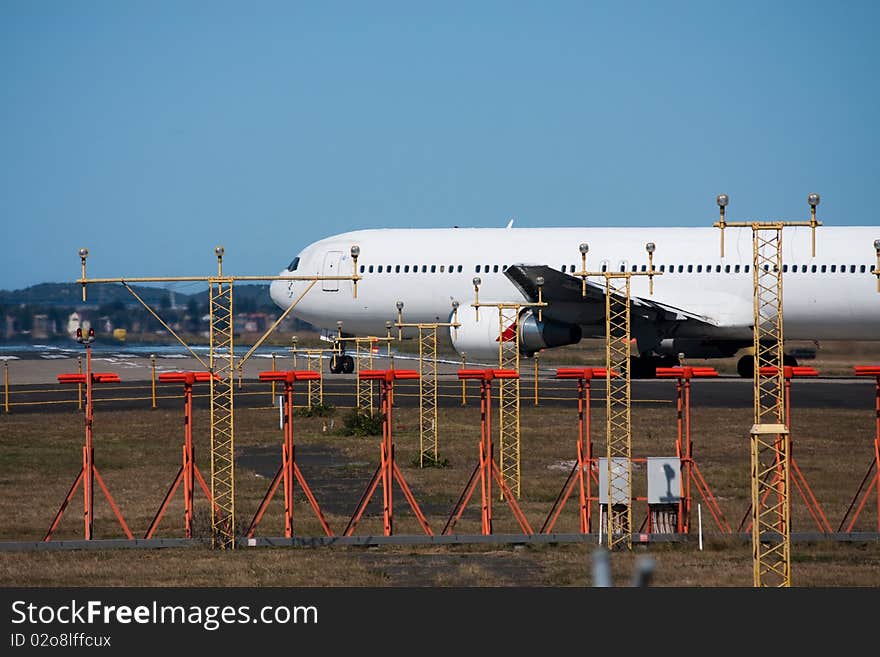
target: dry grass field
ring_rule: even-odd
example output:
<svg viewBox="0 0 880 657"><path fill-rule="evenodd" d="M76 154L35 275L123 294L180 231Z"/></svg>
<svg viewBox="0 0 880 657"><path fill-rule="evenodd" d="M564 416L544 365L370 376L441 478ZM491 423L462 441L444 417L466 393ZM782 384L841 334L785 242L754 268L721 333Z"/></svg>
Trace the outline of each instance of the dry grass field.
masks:
<svg viewBox="0 0 880 657"><path fill-rule="evenodd" d="M0 552L0 586L108 585L113 586L590 586L593 544L560 544L537 546L479 546L284 548L251 548L219 553L203 547L105 551ZM82 415L72 412L0 416L0 540L41 540L80 465ZM99 411L95 420L96 462L134 534L142 537L179 465L183 426L179 409ZM870 461L874 413L868 406L863 410L796 409L796 458L835 530ZM297 459L335 533L342 532L378 460L379 438L340 435L346 408L329 417L295 418ZM441 409L441 456L449 460L448 467L420 469L413 464L418 452L417 409L396 408L394 431L398 462L435 532L441 529L476 462L479 433L477 401L472 397L468 406ZM700 587L752 586L751 545L740 538L720 535L703 505L705 550L699 551L696 539L682 544L651 544L611 558L616 584L627 585L639 556L650 555L655 562L654 585ZM522 403L522 507L533 526L541 526L575 458L576 409L536 407ZM693 430L696 460L731 525L737 527L749 504L748 443L751 409L694 409ZM281 459L277 408L236 410L236 488L238 524L248 524ZM880 586L880 543L822 543L793 544L793 584L813 587ZM633 409L634 456L673 456L675 440L675 409L670 404L638 404ZM76 495L55 538L82 538L82 495ZM96 491L96 538L123 537L108 506ZM207 411L195 410L196 462L208 477ZM395 533L416 535L420 530L401 493L395 491ZM322 534L303 496L296 497L296 533L302 537ZM179 491L156 536L182 537L182 505ZM279 491L256 535L282 536L282 503ZM382 534L379 492L356 533ZM817 529L796 493L792 510L794 531ZM457 527L459 533L479 533L479 499L474 501ZM497 502L495 532L512 533L518 529L507 507ZM197 534L207 536L208 504L197 490ZM577 531L573 505L568 506L557 525L557 532ZM603 411L594 408L594 445L602 446ZM870 509L863 516L860 529L872 530ZM636 466L633 484L643 487L644 473ZM646 511L639 505L633 517L639 525Z"/></svg>

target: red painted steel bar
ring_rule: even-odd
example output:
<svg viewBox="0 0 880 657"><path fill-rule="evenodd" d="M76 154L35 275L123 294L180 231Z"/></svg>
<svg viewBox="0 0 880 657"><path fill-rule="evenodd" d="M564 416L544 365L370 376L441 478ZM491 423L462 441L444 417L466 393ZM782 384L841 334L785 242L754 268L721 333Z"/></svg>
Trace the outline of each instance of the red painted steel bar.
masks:
<svg viewBox="0 0 880 657"><path fill-rule="evenodd" d="M344 536L352 536L380 482L383 489L383 531L385 536L393 536L393 481L397 481L406 499L417 518L425 534L433 537L433 533L412 492L396 462L395 457L392 432L393 420L393 389L395 380L419 378L419 372L412 370L362 370L359 374L359 378L367 380L379 380L381 385L381 412L383 413L382 438L380 449L380 462L357 506L355 511L344 532Z"/></svg>
<svg viewBox="0 0 880 657"><path fill-rule="evenodd" d="M184 383L184 443L182 449L182 464L166 494L144 537L148 539L152 538L165 512L181 482L183 483L185 538L192 538L192 522L194 510L194 490L196 481L212 504L211 492L203 476L195 463L192 436L193 408L193 383L210 381L211 374L207 372L168 372L159 374L158 381L165 383ZM218 375L214 375L215 379L219 379Z"/></svg>
<svg viewBox="0 0 880 657"><path fill-rule="evenodd" d="M523 533L528 535L534 533L529 523L518 504L514 495L502 477L494 456L491 420L491 382L495 379L509 379L518 378L519 374L514 370L491 369L479 370L470 370L462 369L457 372L460 380L479 380L481 388L481 438L479 446L479 461L455 506L443 530L442 534L450 534L461 517L474 492L478 480L481 488L481 530L483 535L491 535L493 531L492 488L493 478L499 487L503 498L508 504Z"/></svg>
<svg viewBox="0 0 880 657"><path fill-rule="evenodd" d="M872 491L876 492L877 509L876 528L880 533L880 466L880 414L880 366L857 366L854 368L856 376L866 376L875 377L875 434L873 444L873 458L862 481L845 514L839 525L838 531L842 531L846 524L846 531L851 533L863 509L871 496ZM848 525L847 523L854 506L859 503ZM866 482L869 484L867 489L864 489Z"/></svg>
<svg viewBox="0 0 880 657"><path fill-rule="evenodd" d="M82 450L83 456L82 467L79 472L60 507L43 541L49 541L60 523L66 509L73 497L81 482L83 486L84 504L84 540L91 540L93 536L94 512L94 482L97 481L128 539L134 538L130 530L94 462L93 431L93 383L111 383L121 381L116 373L100 373L91 371L91 346L86 342L86 373L62 374L58 376L59 383L86 384L85 429L85 443ZM93 340L93 332L89 335Z"/></svg>
<svg viewBox="0 0 880 657"><path fill-rule="evenodd" d="M716 525L722 533L731 533L731 529L711 489L702 474L694 458L691 424L690 400L691 390L691 378L715 378L719 373L712 367L685 367L656 368L656 377L661 378L675 378L677 382L677 427L676 454L681 461L684 471L681 481L681 497L677 522L677 532L682 533L689 533L693 504L692 486L696 488L711 514Z"/></svg>
<svg viewBox="0 0 880 657"><path fill-rule="evenodd" d="M259 377L262 381L282 382L284 386L284 412L283 416L284 434L282 449L282 461L246 533L247 538L252 538L279 485L283 483L284 500L285 538L291 538L294 533L294 483L298 480L313 511L327 536L334 536L316 499L295 460L295 452L293 426L293 382L298 381L320 379L320 373L313 371L271 371L260 372Z"/></svg>
<svg viewBox="0 0 880 657"><path fill-rule="evenodd" d="M605 368L558 368L555 378L576 380L578 384L578 424L577 459L539 532L547 534L551 533L566 503L577 485L579 497L579 520L580 532L586 534L591 532L592 520L592 503L594 499L592 491L593 481L598 486L596 467L597 463L592 454L591 425L591 379L596 378L606 378Z"/></svg>

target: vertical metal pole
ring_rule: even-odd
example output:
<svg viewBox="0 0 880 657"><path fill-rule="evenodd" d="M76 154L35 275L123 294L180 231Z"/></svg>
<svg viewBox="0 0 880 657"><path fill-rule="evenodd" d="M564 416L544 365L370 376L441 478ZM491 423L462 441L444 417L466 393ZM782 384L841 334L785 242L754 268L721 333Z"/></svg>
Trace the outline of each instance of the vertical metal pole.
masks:
<svg viewBox="0 0 880 657"><path fill-rule="evenodd" d="M86 342L86 401L85 424L86 443L83 450L84 498L84 528L85 540L91 540L93 533L94 469L93 459L94 455L93 446L93 388L91 364L91 345Z"/></svg>
<svg viewBox="0 0 880 657"><path fill-rule="evenodd" d="M276 400L276 385L274 379L271 383L271 404L275 406ZM276 370L276 355L274 352L271 354L272 366L272 371L275 372Z"/></svg>
<svg viewBox="0 0 880 657"><path fill-rule="evenodd" d="M77 384L78 398L78 410L83 410L83 391L82 384ZM78 373L82 375L82 357L78 355L77 359L78 367Z"/></svg>
<svg viewBox="0 0 880 657"><path fill-rule="evenodd" d="M466 379L461 379L461 403L462 407L467 405L466 390ZM466 369L466 354L462 354L461 359L462 363L461 364L462 369Z"/></svg>
<svg viewBox="0 0 880 657"><path fill-rule="evenodd" d="M533 356L534 364L534 406L539 406L539 355L537 351Z"/></svg>
<svg viewBox="0 0 880 657"><path fill-rule="evenodd" d="M5 413L8 414L10 413L9 400L9 368L8 361L3 362L5 366L4 381L4 401Z"/></svg>
<svg viewBox="0 0 880 657"><path fill-rule="evenodd" d="M156 386L156 358L155 354L151 354L150 358L151 360L151 405L152 409L157 409Z"/></svg>
<svg viewBox="0 0 880 657"><path fill-rule="evenodd" d="M192 426L193 420L192 416L193 406L193 384L185 381L184 387L185 437L183 460L185 532L185 538L192 538L192 522L194 510L193 504L194 498L194 459L192 439Z"/></svg>

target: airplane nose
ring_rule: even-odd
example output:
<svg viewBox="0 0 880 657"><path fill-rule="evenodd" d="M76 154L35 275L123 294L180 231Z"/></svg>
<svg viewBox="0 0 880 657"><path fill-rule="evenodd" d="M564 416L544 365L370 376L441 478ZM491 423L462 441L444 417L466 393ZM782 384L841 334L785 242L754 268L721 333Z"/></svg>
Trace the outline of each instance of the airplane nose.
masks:
<svg viewBox="0 0 880 657"><path fill-rule="evenodd" d="M288 287L289 283L287 281L279 280L274 280L270 285L270 297L275 304L282 308L286 308L288 296Z"/></svg>

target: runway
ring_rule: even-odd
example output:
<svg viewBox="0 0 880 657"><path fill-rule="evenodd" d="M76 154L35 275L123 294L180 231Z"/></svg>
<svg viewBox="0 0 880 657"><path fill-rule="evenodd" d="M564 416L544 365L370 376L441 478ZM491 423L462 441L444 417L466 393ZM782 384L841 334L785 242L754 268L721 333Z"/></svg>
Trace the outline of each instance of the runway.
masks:
<svg viewBox="0 0 880 657"><path fill-rule="evenodd" d="M873 411L875 403L875 384L873 378L853 378L795 379L792 383L792 407L860 410ZM77 385L41 384L10 385L8 399L9 413L66 412L78 410L80 397ZM724 377L716 379L693 380L691 384L691 408L751 408L753 404L752 381L735 377ZM151 408L154 403L150 379L124 380L118 384L95 384L93 393L96 409L126 409ZM576 382L541 375L538 382L538 402L541 407L573 409L576 404ZM632 399L634 405L676 405L676 380L633 380ZM354 375L329 375L323 379L324 403L339 407L355 406L356 384ZM275 405L271 384L245 377L236 387L236 405L240 407L270 407ZM462 406L462 385L452 373L440 375L438 386L438 404L442 407ZM156 408L175 408L182 402L182 385L158 383L156 387ZM395 405L402 408L418 405L418 381L400 381L395 388ZM524 408L534 405L534 378L524 378L521 383L521 403ZM208 406L208 384L195 384L194 403L198 408ZM594 405L604 404L604 380L594 380L591 385L591 400ZM473 407L478 404L478 386L471 381L466 388L465 404ZM307 404L305 382L294 387L294 403L298 406ZM282 391L279 383L275 390L276 396ZM378 384L374 394L378 406Z"/></svg>

